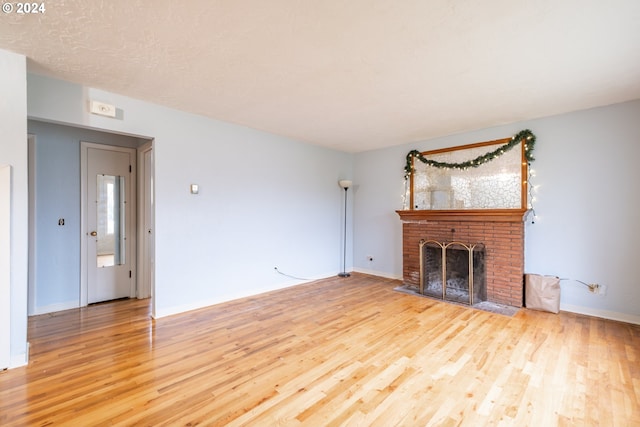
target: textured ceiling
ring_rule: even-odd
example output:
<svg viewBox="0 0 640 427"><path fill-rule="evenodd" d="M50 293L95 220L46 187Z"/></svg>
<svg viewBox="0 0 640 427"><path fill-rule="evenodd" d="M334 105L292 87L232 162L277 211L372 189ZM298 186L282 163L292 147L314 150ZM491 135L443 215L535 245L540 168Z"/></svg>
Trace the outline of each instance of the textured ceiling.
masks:
<svg viewBox="0 0 640 427"><path fill-rule="evenodd" d="M640 98L640 0L385 0L233 0L149 1L45 0L45 13L21 16L15 12L0 16L0 48L27 55L29 71L67 80L348 152L357 152L507 123Z"/></svg>

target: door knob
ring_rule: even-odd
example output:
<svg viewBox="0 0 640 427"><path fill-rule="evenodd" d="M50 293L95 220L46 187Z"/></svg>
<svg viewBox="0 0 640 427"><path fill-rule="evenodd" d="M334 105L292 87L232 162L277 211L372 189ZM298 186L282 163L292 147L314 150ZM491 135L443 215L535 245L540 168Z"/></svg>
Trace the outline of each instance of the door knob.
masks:
<svg viewBox="0 0 640 427"><path fill-rule="evenodd" d="M90 235L95 237L96 235L97 237L97 233L96 231L92 231L91 233L90 231Z"/></svg>

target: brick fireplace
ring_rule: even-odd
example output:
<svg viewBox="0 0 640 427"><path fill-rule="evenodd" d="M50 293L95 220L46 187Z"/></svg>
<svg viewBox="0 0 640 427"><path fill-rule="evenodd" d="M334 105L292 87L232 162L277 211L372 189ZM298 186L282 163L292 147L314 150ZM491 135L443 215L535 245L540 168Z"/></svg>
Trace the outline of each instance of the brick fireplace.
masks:
<svg viewBox="0 0 640 427"><path fill-rule="evenodd" d="M524 217L527 210L521 209L488 210L475 210L440 211L424 210L407 210L397 211L403 223L403 284L409 288L420 289L420 241L424 239L445 242L453 241L472 244L482 243L485 249L486 293L487 301L515 307L522 307L523 299L524 255Z"/></svg>

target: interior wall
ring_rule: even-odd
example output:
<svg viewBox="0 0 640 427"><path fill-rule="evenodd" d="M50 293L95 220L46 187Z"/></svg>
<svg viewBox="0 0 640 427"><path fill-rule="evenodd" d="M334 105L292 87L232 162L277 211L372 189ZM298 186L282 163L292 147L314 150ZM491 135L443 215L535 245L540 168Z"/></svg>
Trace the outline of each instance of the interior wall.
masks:
<svg viewBox="0 0 640 427"><path fill-rule="evenodd" d="M156 257L155 294L156 316L163 316L235 298L295 284L302 281L279 275L274 268L302 279L313 279L337 274L341 269L343 193L337 180L351 178L353 155L306 144L248 128L218 121L95 89L37 75L28 75L28 113L31 118L154 138ZM116 105L116 119L92 115L87 112L90 99ZM189 194L190 184L199 184L200 194ZM351 238L347 250L347 269L351 268Z"/></svg>
<svg viewBox="0 0 640 427"><path fill-rule="evenodd" d="M11 271L11 166L7 165L0 165L0 371L10 366L11 362L10 341L11 343L11 304L10 306Z"/></svg>
<svg viewBox="0 0 640 427"><path fill-rule="evenodd" d="M10 338L8 342L9 347L10 367L26 364L28 358L27 349L27 304L28 214L28 169L27 146L27 103L26 60L24 56L0 50L0 108L0 128L2 132L0 139L0 165L11 166L11 222L10 226L11 240L8 260L5 253L1 264L10 264ZM7 341L1 340L3 347L0 352L7 354Z"/></svg>
<svg viewBox="0 0 640 427"><path fill-rule="evenodd" d="M32 278L32 286L29 290L29 315L39 314L78 307L80 299L80 241L81 237L80 150L81 141L135 148L141 143L139 138L96 131L87 129L29 120L28 125L28 132L36 137L33 152L35 169L32 173L33 179L32 187L34 202L33 211L34 217L33 238L34 244L31 270ZM64 225L59 225L59 219L64 219Z"/></svg>
<svg viewBox="0 0 640 427"><path fill-rule="evenodd" d="M610 106L522 122L357 154L354 163L354 180L360 187L354 208L354 269L397 278L402 278L402 244L401 223L395 210L402 209L403 175L406 154L413 149L423 151L509 137L524 129L531 129L537 137L532 183L536 186L534 207L537 213L535 224L527 222L525 232L525 273L556 275L570 280L562 280L561 309L636 323L640 323L640 289L637 285L636 263L640 256L636 239L640 234L640 225L636 219L640 203L640 194L633 186L640 181L640 169L637 164L640 153L638 138L640 134L640 100ZM605 296L591 294L579 280L608 286Z"/></svg>

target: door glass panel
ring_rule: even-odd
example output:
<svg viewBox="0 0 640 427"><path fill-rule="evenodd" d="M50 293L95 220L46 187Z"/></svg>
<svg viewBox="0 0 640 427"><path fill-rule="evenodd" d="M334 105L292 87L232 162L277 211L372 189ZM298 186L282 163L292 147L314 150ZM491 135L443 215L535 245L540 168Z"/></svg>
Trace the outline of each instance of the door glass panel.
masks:
<svg viewBox="0 0 640 427"><path fill-rule="evenodd" d="M124 207L125 199L125 185L124 177L120 176L103 175L99 174L97 178L97 267L108 267L116 265L121 265L125 263L125 211Z"/></svg>

